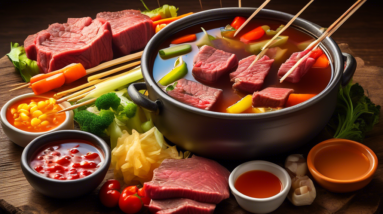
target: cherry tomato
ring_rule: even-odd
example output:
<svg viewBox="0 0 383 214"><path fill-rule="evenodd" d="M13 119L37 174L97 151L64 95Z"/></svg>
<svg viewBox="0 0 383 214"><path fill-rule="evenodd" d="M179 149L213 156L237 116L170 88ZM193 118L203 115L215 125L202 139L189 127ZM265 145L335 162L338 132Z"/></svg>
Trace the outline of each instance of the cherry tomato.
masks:
<svg viewBox="0 0 383 214"><path fill-rule="evenodd" d="M79 152L79 150L75 148L73 148L69 150L70 153L75 154Z"/></svg>
<svg viewBox="0 0 383 214"><path fill-rule="evenodd" d="M123 212L128 214L132 214L136 213L140 211L142 207L142 203L140 199L135 195L128 195L124 197L124 195L122 195L119 200L119 206L120 208Z"/></svg>
<svg viewBox="0 0 383 214"><path fill-rule="evenodd" d="M87 154L83 156L84 158L89 159L94 159L100 156L96 153L92 152L88 152Z"/></svg>
<svg viewBox="0 0 383 214"><path fill-rule="evenodd" d="M144 205L149 205L151 200L149 197L147 197L145 189L145 187L140 188L137 192L137 193L140 197Z"/></svg>
<svg viewBox="0 0 383 214"><path fill-rule="evenodd" d="M125 188L122 192L122 197L124 197L128 195L132 195L136 194L138 190L137 186L129 186Z"/></svg>
<svg viewBox="0 0 383 214"><path fill-rule="evenodd" d="M236 29L236 30L240 28L241 26L246 20L244 17L235 17L235 18L231 24L232 27Z"/></svg>
<svg viewBox="0 0 383 214"><path fill-rule="evenodd" d="M104 206L112 208L118 205L120 196L121 195L119 191L120 189L120 183L116 180L112 179L107 181L106 181L101 188L99 193L99 197L101 202Z"/></svg>

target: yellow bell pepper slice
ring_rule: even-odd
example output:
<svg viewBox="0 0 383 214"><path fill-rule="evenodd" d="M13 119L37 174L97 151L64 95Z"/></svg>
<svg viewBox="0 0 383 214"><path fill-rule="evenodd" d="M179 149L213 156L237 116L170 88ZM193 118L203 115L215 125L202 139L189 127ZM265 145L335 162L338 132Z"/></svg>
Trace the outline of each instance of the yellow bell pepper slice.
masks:
<svg viewBox="0 0 383 214"><path fill-rule="evenodd" d="M241 113L243 112L252 106L252 95L247 95L239 101L226 109L227 112L230 113Z"/></svg>

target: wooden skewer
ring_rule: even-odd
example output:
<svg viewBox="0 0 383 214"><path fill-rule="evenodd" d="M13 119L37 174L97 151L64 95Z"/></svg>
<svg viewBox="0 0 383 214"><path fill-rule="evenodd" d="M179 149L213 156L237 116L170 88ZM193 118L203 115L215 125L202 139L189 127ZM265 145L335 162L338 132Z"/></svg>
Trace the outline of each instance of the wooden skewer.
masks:
<svg viewBox="0 0 383 214"><path fill-rule="evenodd" d="M239 8L241 8L241 0L239 0Z"/></svg>
<svg viewBox="0 0 383 214"><path fill-rule="evenodd" d="M222 0L220 0L220 6L222 9Z"/></svg>
<svg viewBox="0 0 383 214"><path fill-rule="evenodd" d="M78 91L82 89L86 88L90 86L92 86L101 82L105 81L105 79L98 79L100 80L95 80L84 84L74 88L64 91L58 93L53 96L56 98L60 98L64 96L73 92Z"/></svg>
<svg viewBox="0 0 383 214"><path fill-rule="evenodd" d="M21 82L23 83L17 83L9 85L11 87L19 86L24 85L28 84L27 85L29 84L27 83Z"/></svg>
<svg viewBox="0 0 383 214"><path fill-rule="evenodd" d="M257 7L257 10L244 22L239 29L235 32L234 37L243 29L254 16L270 2L270 0L266 0L258 9Z"/></svg>
<svg viewBox="0 0 383 214"><path fill-rule="evenodd" d="M96 88L95 86L92 86L87 88L72 94L65 97L63 97L55 102L59 103L69 100L69 99L83 94L92 90Z"/></svg>
<svg viewBox="0 0 383 214"><path fill-rule="evenodd" d="M157 0L158 6L161 7L160 4L159 0Z"/></svg>
<svg viewBox="0 0 383 214"><path fill-rule="evenodd" d="M56 113L60 113L72 110L77 108L83 106L90 104L96 101L97 98L93 98L89 100L78 104L72 106L62 110L61 110Z"/></svg>
<svg viewBox="0 0 383 214"><path fill-rule="evenodd" d="M257 56L250 66L248 67L252 67L267 51L271 45L278 37L281 34L289 27L290 27L293 22L300 16L303 11L307 9L307 7L315 0L312 0L304 6L287 24L278 32L274 36L272 39L263 46L261 50L262 50Z"/></svg>
<svg viewBox="0 0 383 214"><path fill-rule="evenodd" d="M202 4L202 0L199 0L200 6L201 6L201 10L203 10Z"/></svg>
<svg viewBox="0 0 383 214"><path fill-rule="evenodd" d="M68 99L68 102L71 102L79 100L83 98L89 94L91 92L87 92L87 93L82 94L78 96Z"/></svg>
<svg viewBox="0 0 383 214"><path fill-rule="evenodd" d="M324 40L328 35L332 35L342 24L364 4L366 0L361 0L363 1L358 0L355 4L350 7L350 9L345 12L341 17L343 19L339 19L335 21L335 25L333 24L327 29L325 33L324 33L315 41L308 46L314 47L318 47L320 42ZM307 54L297 61L293 67L280 79L280 83L281 83L298 67L303 61L309 57L311 53L314 48L312 48ZM307 51L310 48L306 48Z"/></svg>
<svg viewBox="0 0 383 214"><path fill-rule="evenodd" d="M28 87L30 84L28 83L29 84L21 85L21 86L8 90L11 91L18 90L19 89Z"/></svg>
<svg viewBox="0 0 383 214"><path fill-rule="evenodd" d="M98 79L103 78L101 77L110 76L108 75L113 74L126 69L136 66L142 63L140 62L142 61L138 61L136 62L135 62L119 67L105 72L88 77L88 82Z"/></svg>

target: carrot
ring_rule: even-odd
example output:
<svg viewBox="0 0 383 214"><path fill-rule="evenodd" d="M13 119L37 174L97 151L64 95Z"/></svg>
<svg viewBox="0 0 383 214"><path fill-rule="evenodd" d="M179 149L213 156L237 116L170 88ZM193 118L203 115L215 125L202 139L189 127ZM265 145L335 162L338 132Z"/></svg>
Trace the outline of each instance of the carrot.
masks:
<svg viewBox="0 0 383 214"><path fill-rule="evenodd" d="M36 95L42 94L56 88L58 88L65 84L65 77L63 73L59 73L59 74L54 75L45 79L43 79L32 84L31 87L35 94Z"/></svg>
<svg viewBox="0 0 383 214"><path fill-rule="evenodd" d="M65 77L65 84L68 84L77 80L85 76L86 76L86 71L84 67L83 67L81 63L78 63L65 69L63 69L63 73Z"/></svg>
<svg viewBox="0 0 383 214"><path fill-rule="evenodd" d="M59 70L58 70L48 73L44 74L40 74L33 76L30 80L30 84L34 83L43 79L45 79L56 74L62 73L62 69Z"/></svg>
<svg viewBox="0 0 383 214"><path fill-rule="evenodd" d="M242 36L240 37L240 41L247 44L255 40L259 39L265 34L265 30L261 27L263 26L260 26L248 32Z"/></svg>
<svg viewBox="0 0 383 214"><path fill-rule="evenodd" d="M196 39L196 35L194 34L188 34L190 35L186 35L176 39L171 42L171 44L179 44L189 42L195 41Z"/></svg>
<svg viewBox="0 0 383 214"><path fill-rule="evenodd" d="M315 94L290 94L288 99L285 105L285 107L290 107L298 104L308 100L317 95Z"/></svg>
<svg viewBox="0 0 383 214"><path fill-rule="evenodd" d="M162 24L168 24L172 22L182 18L190 15L194 13L192 12L179 16L170 18L163 19L156 21L153 22L153 26L155 30L156 28L156 26Z"/></svg>
<svg viewBox="0 0 383 214"><path fill-rule="evenodd" d="M242 24L246 21L246 18L242 17L238 17L240 16L236 17L234 17L236 18L232 21L231 26L236 29L236 30L240 28Z"/></svg>
<svg viewBox="0 0 383 214"><path fill-rule="evenodd" d="M321 55L321 56L317 58L316 62L314 63L313 68L327 68L329 64L329 61L326 55L324 54Z"/></svg>
<svg viewBox="0 0 383 214"><path fill-rule="evenodd" d="M160 14L157 15L152 17L151 18L151 19L153 22L156 21L163 19L162 18Z"/></svg>
<svg viewBox="0 0 383 214"><path fill-rule="evenodd" d="M323 51L319 48L318 48L314 50L310 53L310 57L316 59L322 55L323 53Z"/></svg>

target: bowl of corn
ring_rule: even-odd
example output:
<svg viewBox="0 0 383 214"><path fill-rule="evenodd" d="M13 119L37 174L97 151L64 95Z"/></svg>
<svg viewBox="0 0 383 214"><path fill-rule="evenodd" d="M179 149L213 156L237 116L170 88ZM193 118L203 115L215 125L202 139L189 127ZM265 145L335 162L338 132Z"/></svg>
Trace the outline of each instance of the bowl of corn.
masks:
<svg viewBox="0 0 383 214"><path fill-rule="evenodd" d="M56 100L52 98L41 96L37 96L33 93L21 95L10 100L2 107L0 115L1 125L5 133L11 141L20 146L24 147L35 138L41 135L59 130L66 130L74 128L73 111L69 111L62 113L56 113L60 110L71 106L69 102L56 103Z"/></svg>

